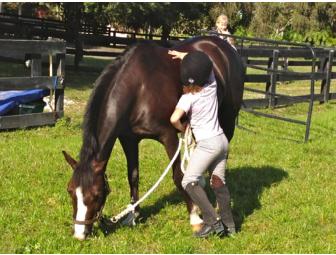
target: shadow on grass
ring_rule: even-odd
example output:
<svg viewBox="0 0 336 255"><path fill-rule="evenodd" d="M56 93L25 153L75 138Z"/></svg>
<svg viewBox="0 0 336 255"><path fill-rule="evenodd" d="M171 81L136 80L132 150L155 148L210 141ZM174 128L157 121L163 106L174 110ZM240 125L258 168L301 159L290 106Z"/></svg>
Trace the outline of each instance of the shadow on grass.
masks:
<svg viewBox="0 0 336 255"><path fill-rule="evenodd" d="M231 195L231 199L233 203L233 212L236 225L237 229L240 229L243 222L245 218L252 214L256 209L260 209L262 206L259 199L265 189L272 187L272 186L280 183L283 179L288 177L288 173L282 169L271 167L273 166L265 166L261 167L253 168L245 167L233 169L229 169L226 178L229 188ZM213 200L215 198L212 196Z"/></svg>
<svg viewBox="0 0 336 255"><path fill-rule="evenodd" d="M237 229L240 230L242 224L247 217L252 214L256 209L260 209L262 206L259 199L265 189L269 188L281 182L283 179L288 177L288 173L282 169L276 168L269 166L262 166L264 167L253 168L245 167L232 169L228 169L226 178L231 195L231 199L233 203L233 213ZM162 197L152 205L141 208L139 222L144 223L151 217L159 213L166 205L175 205L184 202L181 195L176 189L172 192ZM215 197L208 184L206 190L212 203L215 204ZM118 228L122 226L118 224L111 229L108 234L113 232ZM185 210L186 214L187 210Z"/></svg>
<svg viewBox="0 0 336 255"><path fill-rule="evenodd" d="M279 131L278 126L270 126L266 128L263 128L263 130L257 130L255 126L248 123L243 123L245 124L240 124L236 126L238 128L242 130L251 134L258 135L265 137L274 139L275 138L278 140L284 140L298 144L304 144L304 136L305 134L303 130L301 135L297 134L291 133L289 132L296 132L296 131L294 124L293 127L289 128L283 128L279 134Z"/></svg>

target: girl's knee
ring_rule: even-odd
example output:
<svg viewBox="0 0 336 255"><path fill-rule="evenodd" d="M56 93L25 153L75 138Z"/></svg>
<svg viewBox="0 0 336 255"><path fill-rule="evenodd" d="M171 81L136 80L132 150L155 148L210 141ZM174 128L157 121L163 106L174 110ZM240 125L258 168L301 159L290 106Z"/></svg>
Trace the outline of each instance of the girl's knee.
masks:
<svg viewBox="0 0 336 255"><path fill-rule="evenodd" d="M192 181L188 180L190 179L185 177L187 176L185 175L182 180L181 183L182 186L185 191L187 185Z"/></svg>
<svg viewBox="0 0 336 255"><path fill-rule="evenodd" d="M211 175L210 184L212 188L219 188L225 185L225 180L224 176L219 176L215 174L213 174Z"/></svg>
<svg viewBox="0 0 336 255"><path fill-rule="evenodd" d="M198 182L199 181L199 177L193 176L187 176L185 175L182 180L181 184L184 190L186 189L187 185L194 182Z"/></svg>

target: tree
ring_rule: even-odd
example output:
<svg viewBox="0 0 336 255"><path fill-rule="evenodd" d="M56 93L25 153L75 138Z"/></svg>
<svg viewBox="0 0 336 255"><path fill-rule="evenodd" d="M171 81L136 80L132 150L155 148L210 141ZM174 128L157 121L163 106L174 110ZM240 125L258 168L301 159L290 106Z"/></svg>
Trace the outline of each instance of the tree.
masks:
<svg viewBox="0 0 336 255"><path fill-rule="evenodd" d="M174 23L173 30L180 34L189 35L195 35L199 34L203 30L209 30L211 27L211 19L209 15L209 11L211 7L211 3L178 3L174 6L178 12L177 17L177 21Z"/></svg>
<svg viewBox="0 0 336 255"><path fill-rule="evenodd" d="M83 9L84 8L83 3L77 2L64 2L62 5L63 9L65 26L66 31L65 38L67 42L73 42L75 46L75 56L74 63L76 68L78 68L79 63L82 59L83 53L83 47L81 37L80 39L81 24Z"/></svg>
<svg viewBox="0 0 336 255"><path fill-rule="evenodd" d="M83 3L83 18L82 22L88 25L93 28L93 33L98 35L98 31L100 27L104 27L108 25L109 23L108 15L107 10L108 3L87 2Z"/></svg>
<svg viewBox="0 0 336 255"><path fill-rule="evenodd" d="M110 3L108 7L110 14L110 21L118 26L122 26L133 30L137 32L141 29L148 31L158 30L162 35L162 40L166 40L173 29L176 33L193 32L204 27L204 18L207 14L209 4L205 3L172 3L164 2L162 3Z"/></svg>
<svg viewBox="0 0 336 255"><path fill-rule="evenodd" d="M283 3L255 3L255 9L253 12L253 17L248 28L256 37L268 38L277 39L282 39L282 33L285 28L287 23L288 17L286 17L286 12L284 11L285 7Z"/></svg>
<svg viewBox="0 0 336 255"><path fill-rule="evenodd" d="M336 43L334 38L336 34L336 23L336 3L292 3L287 5L293 9L291 17L290 30L287 36L289 40L297 41L302 42L308 42L317 45L325 45L327 44L332 45Z"/></svg>

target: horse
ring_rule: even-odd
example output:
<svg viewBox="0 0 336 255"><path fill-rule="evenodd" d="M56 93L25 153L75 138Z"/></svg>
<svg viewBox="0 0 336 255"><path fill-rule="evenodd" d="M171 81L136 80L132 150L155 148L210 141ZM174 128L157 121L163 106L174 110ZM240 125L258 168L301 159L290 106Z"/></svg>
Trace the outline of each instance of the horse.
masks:
<svg viewBox="0 0 336 255"><path fill-rule="evenodd" d="M74 226L74 237L83 241L92 230L93 223L101 218L101 214L109 191L105 173L107 164L116 139L119 139L127 160L128 179L130 190L131 203L138 201L139 163L139 142L143 139L153 139L164 145L166 152L171 160L178 147L178 131L170 124L170 117L183 91L183 87L180 80L180 59L174 59L168 54L168 50L174 50L186 52L197 50L205 52L213 62L213 68L217 84L219 122L230 142L234 134L235 120L239 112L242 101L243 90L244 66L238 53L230 44L216 36L199 36L181 42L171 48L163 47L151 42L138 43L127 50L111 64L106 67L96 81L86 108L83 125L83 139L78 162L63 150L65 159L73 169L73 173L68 185L68 192L72 198ZM182 195L186 203L191 225L196 225L202 221L196 214L196 209L190 198L181 185L183 174L180 168L180 156L173 164L173 177L174 183ZM139 206L135 209L139 214Z"/></svg>

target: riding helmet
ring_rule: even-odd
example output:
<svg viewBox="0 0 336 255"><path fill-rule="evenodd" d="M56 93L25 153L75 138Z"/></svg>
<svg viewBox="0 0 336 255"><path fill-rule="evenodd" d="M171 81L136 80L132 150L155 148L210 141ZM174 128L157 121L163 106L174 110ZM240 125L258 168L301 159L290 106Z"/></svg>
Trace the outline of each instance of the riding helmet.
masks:
<svg viewBox="0 0 336 255"><path fill-rule="evenodd" d="M189 53L182 59L181 66L181 80L183 84L183 85L187 86L188 85L197 85L202 87L208 82L213 66L213 64L209 57L204 53L200 51L194 51Z"/></svg>

